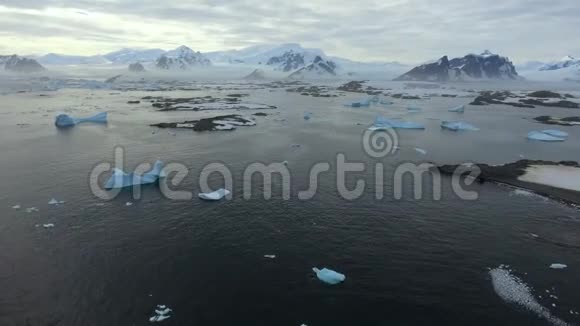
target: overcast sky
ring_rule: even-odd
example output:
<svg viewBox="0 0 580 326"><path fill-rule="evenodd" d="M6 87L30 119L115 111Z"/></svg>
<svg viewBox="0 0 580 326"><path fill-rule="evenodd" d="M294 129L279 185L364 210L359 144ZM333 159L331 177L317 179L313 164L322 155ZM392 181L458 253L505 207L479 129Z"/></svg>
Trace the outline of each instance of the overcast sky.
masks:
<svg viewBox="0 0 580 326"><path fill-rule="evenodd" d="M365 61L398 61L410 63L427 61L444 55L457 56L488 49L506 56L517 62L557 59L567 54L580 56L580 42L576 34L580 29L580 0L300 0L283 1L273 0L38 0L1 0L0 5L0 53L39 54L50 52L73 54L100 54L126 47L170 49L182 44L203 52L238 48L263 43L299 43L307 47L322 48L327 54Z"/></svg>

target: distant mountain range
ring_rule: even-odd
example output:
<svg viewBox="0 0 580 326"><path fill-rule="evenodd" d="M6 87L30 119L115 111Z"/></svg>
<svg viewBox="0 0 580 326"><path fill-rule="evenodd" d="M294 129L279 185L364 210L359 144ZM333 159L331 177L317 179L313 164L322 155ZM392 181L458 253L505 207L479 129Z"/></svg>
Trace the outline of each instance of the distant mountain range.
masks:
<svg viewBox="0 0 580 326"><path fill-rule="evenodd" d="M173 50L163 53L155 62L156 68L166 70L188 70L193 67L200 66L210 66L212 62L199 52L196 52L186 46L181 46Z"/></svg>
<svg viewBox="0 0 580 326"><path fill-rule="evenodd" d="M485 79L494 80L515 80L520 78L512 62L506 57L491 53L490 51L486 51L481 54L469 54L460 58L453 58L450 61L446 55L435 62L421 65L416 67L395 79L401 81L433 81L437 82L456 81L481 80Z"/></svg>
<svg viewBox="0 0 580 326"><path fill-rule="evenodd" d="M1 56L0 54L0 67L3 67L5 71L28 73L41 72L47 70L43 66L39 64L36 60L27 58L21 57L17 55L11 55Z"/></svg>
<svg viewBox="0 0 580 326"><path fill-rule="evenodd" d="M526 78L533 80L552 81L580 81L580 59L577 59L572 56L568 55L561 59L550 62L541 62L535 61L526 63L518 66L518 68Z"/></svg>

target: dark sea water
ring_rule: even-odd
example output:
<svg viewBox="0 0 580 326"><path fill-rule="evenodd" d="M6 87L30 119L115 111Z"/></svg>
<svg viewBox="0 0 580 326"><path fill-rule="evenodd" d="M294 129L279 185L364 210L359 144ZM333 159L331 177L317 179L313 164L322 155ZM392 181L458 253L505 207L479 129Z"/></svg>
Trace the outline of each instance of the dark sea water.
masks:
<svg viewBox="0 0 580 326"><path fill-rule="evenodd" d="M462 201L451 190L450 179L443 179L441 200L434 200L428 190L424 199L413 200L411 180L405 179L403 200L394 200L392 175L399 163L431 161L444 164L471 162L500 164L524 158L580 161L580 129L566 128L571 138L565 143L547 144L526 141L525 136L530 130L547 129L530 119L541 114L574 115L575 110L551 109L520 109L502 106L470 107L461 119L477 125L482 131L462 134L441 131L438 119L456 119L446 108L471 101L465 98L439 98L410 102L398 101L394 106L365 109L344 108L343 101L357 96L324 99L265 89L253 91L247 100L279 106L266 117L257 117L257 125L230 132L194 133L188 130L168 131L147 126L152 123L193 119L216 112L157 112L146 102L134 106L125 103L151 93L84 90L63 90L39 97L40 92L0 96L0 172L0 325L147 325L158 303L172 308L171 318L159 325L436 325L550 325L525 307L504 301L493 289L489 270L505 264L530 287L537 301L554 315L571 324L578 324L578 316L569 312L580 310L580 216L577 210L539 197L515 195L510 188L489 184L470 186L480 194L477 201ZM130 191L124 191L111 201L104 201L91 194L88 174L98 162L112 162L115 145L125 149L127 171L144 162L183 163L191 172L176 189L193 191L194 199L179 202L165 198L156 185L144 186L141 199L133 200ZM361 136L377 114L399 116L426 124L426 131L401 131L399 135L400 152L377 160L364 153ZM269 163L287 161L291 176L291 200L282 199L281 179L275 178L272 199L265 200L258 184L251 199L244 201L241 180L246 165L255 162ZM231 169L234 181L232 201L206 202L197 199L199 174L205 164L220 161ZM346 178L351 188L359 177L367 182L362 197L351 201L341 198L336 187L336 153L343 153L349 161L364 162L369 169ZM99 110L109 111L110 123L106 126L86 124L61 132L52 125L58 110L85 117ZM330 162L332 171L321 175L318 191L312 200L298 200L296 193L307 188L309 168L317 162ZM316 278L311 267L327 267L346 274L346 282L335 286L325 285ZM380 161L385 167L385 199L375 200L373 168ZM167 96L225 95L233 91L165 92ZM406 103L423 107L423 113L406 114ZM46 204L53 197L67 202L56 207ZM551 263L568 264L565 270L549 269ZM212 176L212 186L221 187L221 178ZM304 121L303 112L313 112L312 120ZM427 149L427 155L418 154L413 147ZM26 213L28 207L37 207L39 212ZM55 223L55 228L42 228L45 223ZM263 258L271 253L276 259Z"/></svg>

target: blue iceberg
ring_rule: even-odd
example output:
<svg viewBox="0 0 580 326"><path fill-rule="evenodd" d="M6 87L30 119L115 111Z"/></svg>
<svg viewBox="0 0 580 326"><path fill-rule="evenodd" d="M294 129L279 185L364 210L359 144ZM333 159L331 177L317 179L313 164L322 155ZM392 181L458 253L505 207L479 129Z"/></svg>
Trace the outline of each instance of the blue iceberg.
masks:
<svg viewBox="0 0 580 326"><path fill-rule="evenodd" d="M56 127L62 128L71 127L77 124L85 122L100 123L107 123L107 112L101 112L91 117L81 118L74 118L66 114L60 114L56 116L55 123Z"/></svg>
<svg viewBox="0 0 580 326"><path fill-rule="evenodd" d="M528 132L527 138L531 140L534 140L548 142L561 142L565 141L565 138L561 137L557 137L540 131L533 131L529 133Z"/></svg>
<svg viewBox="0 0 580 326"><path fill-rule="evenodd" d="M208 193L200 193L199 192L198 197L205 200L209 200L216 201L221 199L230 194L230 191L222 188L216 191Z"/></svg>
<svg viewBox="0 0 580 326"><path fill-rule="evenodd" d="M343 282L346 278L345 275L323 267L322 271L315 267L311 269L316 273L318 279L323 282L328 284L333 285Z"/></svg>
<svg viewBox="0 0 580 326"><path fill-rule="evenodd" d="M369 107L372 100L371 96L367 98L363 98L358 100L356 100L350 103L345 104L345 106L354 107Z"/></svg>
<svg viewBox="0 0 580 326"><path fill-rule="evenodd" d="M122 188L137 185L141 185L155 183L161 178L166 176L163 170L163 162L158 160L154 164L153 168L149 171L141 175L138 175L133 172L127 174L122 170L115 168L112 175L108 180L105 185L106 189Z"/></svg>
<svg viewBox="0 0 580 326"><path fill-rule="evenodd" d="M568 133L563 131L557 130L542 130L542 133L552 136L562 138L566 138L568 137Z"/></svg>
<svg viewBox="0 0 580 326"><path fill-rule="evenodd" d="M465 111L465 105L462 105L455 108L452 108L447 111L451 112L460 113L464 113Z"/></svg>
<svg viewBox="0 0 580 326"><path fill-rule="evenodd" d="M372 130L379 130L382 128L405 129L425 129L425 127L418 123L406 121L398 119L390 119L378 116L380 117L376 117L373 127L369 128Z"/></svg>
<svg viewBox="0 0 580 326"><path fill-rule="evenodd" d="M468 123L460 121L442 121L441 124L441 128L453 131L475 131L479 130L478 128Z"/></svg>

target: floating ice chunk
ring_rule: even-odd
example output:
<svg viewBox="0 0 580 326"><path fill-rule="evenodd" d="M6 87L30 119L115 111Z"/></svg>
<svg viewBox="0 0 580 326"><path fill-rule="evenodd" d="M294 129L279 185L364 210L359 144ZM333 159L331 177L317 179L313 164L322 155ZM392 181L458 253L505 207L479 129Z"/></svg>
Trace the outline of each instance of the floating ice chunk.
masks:
<svg viewBox="0 0 580 326"><path fill-rule="evenodd" d="M24 210L28 213L37 212L40 211L35 207L29 207L31 208L26 208L26 210Z"/></svg>
<svg viewBox="0 0 580 326"><path fill-rule="evenodd" d="M547 134L543 132L537 131L531 131L527 136L528 139L533 140L548 142L561 142L565 141L565 138L558 137Z"/></svg>
<svg viewBox="0 0 580 326"><path fill-rule="evenodd" d="M154 164L153 168L149 171L141 175L136 175L134 172L127 174L123 171L119 169L114 169L112 175L106 183L105 186L106 189L120 188L132 186L134 185L149 184L157 182L159 179L165 177L165 173L163 171L163 162L158 160Z"/></svg>
<svg viewBox="0 0 580 326"><path fill-rule="evenodd" d="M369 107L372 99L371 97L367 97L369 98L364 98L357 100L354 101L350 103L345 104L345 106L354 107Z"/></svg>
<svg viewBox="0 0 580 326"><path fill-rule="evenodd" d="M555 264L551 264L550 267L552 269L563 269L567 268L567 265L558 263L553 263Z"/></svg>
<svg viewBox="0 0 580 326"><path fill-rule="evenodd" d="M198 197L205 200L210 200L217 201L230 194L230 191L222 188L216 191L208 193L200 193L199 192Z"/></svg>
<svg viewBox="0 0 580 326"><path fill-rule="evenodd" d="M453 131L475 131L479 130L478 128L468 123L460 121L442 121L441 124L441 128Z"/></svg>
<svg viewBox="0 0 580 326"><path fill-rule="evenodd" d="M11 207L14 209L20 209L21 207L21 205L15 205Z"/></svg>
<svg viewBox="0 0 580 326"><path fill-rule="evenodd" d="M43 227L46 228L53 228L56 226L52 223L47 223L49 224L43 224Z"/></svg>
<svg viewBox="0 0 580 326"><path fill-rule="evenodd" d="M125 206L131 206L134 204L131 202L127 202L126 201Z"/></svg>
<svg viewBox="0 0 580 326"><path fill-rule="evenodd" d="M519 278L511 274L510 270L503 265L489 271L491 276L493 288L500 298L509 303L513 303L518 304L557 326L563 326L568 324L566 322L552 315L548 309L540 305L533 296L529 287Z"/></svg>
<svg viewBox="0 0 580 326"><path fill-rule="evenodd" d="M463 105L453 108L452 108L447 111L451 112L460 113L464 113L465 111L465 105Z"/></svg>
<svg viewBox="0 0 580 326"><path fill-rule="evenodd" d="M398 119L389 119L381 116L375 118L373 127L380 128L374 130L380 130L381 126L382 127L397 129L425 129L425 127L418 123L406 121Z"/></svg>
<svg viewBox="0 0 580 326"><path fill-rule="evenodd" d="M170 318L169 313L173 310L169 308L164 305L157 305L157 307L155 310L155 315L151 317L150 317L149 321L152 322L160 322Z"/></svg>
<svg viewBox="0 0 580 326"><path fill-rule="evenodd" d="M416 107L407 107L407 111L412 112L421 112L422 110L422 108Z"/></svg>
<svg viewBox="0 0 580 326"><path fill-rule="evenodd" d="M65 202L66 201L61 201L57 200L54 198L53 198L47 203L50 205L55 205L64 204Z"/></svg>
<svg viewBox="0 0 580 326"><path fill-rule="evenodd" d="M318 279L325 283L333 285L340 283L344 281L346 277L342 274L332 270L325 268L324 267L321 271L317 268L315 267L311 269L316 273Z"/></svg>
<svg viewBox="0 0 580 326"><path fill-rule="evenodd" d="M264 255L264 258L275 259L276 257L276 255Z"/></svg>
<svg viewBox="0 0 580 326"><path fill-rule="evenodd" d="M426 155L427 153L427 151L423 149L419 148L415 148L415 151L423 155Z"/></svg>
<svg viewBox="0 0 580 326"><path fill-rule="evenodd" d="M542 130L542 133L552 136L562 138L566 138L568 137L568 133L563 131L557 130Z"/></svg>
<svg viewBox="0 0 580 326"><path fill-rule="evenodd" d="M381 100L379 103L382 105L390 105L394 104L394 102L387 100Z"/></svg>
<svg viewBox="0 0 580 326"><path fill-rule="evenodd" d="M107 123L107 112L103 112L95 115L91 117L81 118L74 118L66 114L58 114L55 120L55 125L60 128L72 127L77 124L85 122L102 123Z"/></svg>

